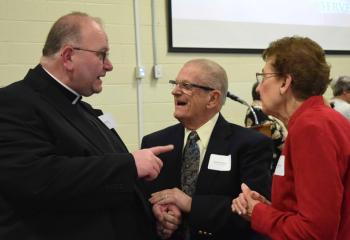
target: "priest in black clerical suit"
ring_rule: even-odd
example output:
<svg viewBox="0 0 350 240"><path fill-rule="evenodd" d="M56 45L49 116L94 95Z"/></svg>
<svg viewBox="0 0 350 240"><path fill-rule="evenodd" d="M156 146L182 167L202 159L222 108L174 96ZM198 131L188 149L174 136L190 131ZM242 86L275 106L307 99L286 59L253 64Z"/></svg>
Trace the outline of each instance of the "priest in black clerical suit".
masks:
<svg viewBox="0 0 350 240"><path fill-rule="evenodd" d="M102 113L81 100L81 96L89 96L102 90L102 77L113 68L108 56L108 44L107 37L100 22L84 13L74 12L60 18L51 29L46 42L40 64L28 72L24 79L0 89L0 240L82 240L153 239L154 235L153 217L147 202L136 185L137 179L145 178L150 180L156 178L162 166L159 159L154 155L162 152L154 149L140 150L130 153L116 132L105 125L98 117Z"/></svg>
<svg viewBox="0 0 350 240"><path fill-rule="evenodd" d="M123 236L125 240L128 234L139 233L133 229L143 229L144 233L152 230L150 213L144 212L148 209L135 190L135 182L137 174L133 158L115 131L109 131L97 117L93 115L97 112L86 103L80 101L78 97L62 86L39 66L29 72L24 80L16 83L0 91L1 114L0 135L0 171L1 194L8 203L13 214L0 223L0 231L16 231L17 225L24 234L17 239L118 239L112 236ZM93 126L91 122L87 121L86 114L93 116L104 132Z"/></svg>

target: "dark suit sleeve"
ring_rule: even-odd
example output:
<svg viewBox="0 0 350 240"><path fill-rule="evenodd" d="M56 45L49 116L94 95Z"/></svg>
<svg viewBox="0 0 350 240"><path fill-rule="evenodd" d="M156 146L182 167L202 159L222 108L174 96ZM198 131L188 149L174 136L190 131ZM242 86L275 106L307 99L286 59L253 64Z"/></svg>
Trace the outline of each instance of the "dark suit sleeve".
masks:
<svg viewBox="0 0 350 240"><path fill-rule="evenodd" d="M163 162L163 167L157 179L156 179L152 181L139 180L139 185L141 190L144 195L145 199L149 199L150 198L152 193L163 189L162 184L163 186L163 181L159 182L159 179L164 179L160 176L162 176L167 164L166 162ZM159 145L167 145L164 143L160 143L153 141L148 137L150 136L145 136L142 138L141 145L141 149L150 148ZM165 159L163 158L164 154L161 154L157 156L163 161ZM152 208L152 206L150 203L150 208Z"/></svg>
<svg viewBox="0 0 350 240"><path fill-rule="evenodd" d="M196 194L192 199L192 207L189 216L191 227L194 233L199 239L203 238L203 234L198 234L198 232L203 231L209 232L216 236L224 237L224 235L238 238L237 233L241 234L240 239L266 239L254 233L250 228L250 223L245 220L238 215L232 212L231 207L232 199L237 197L241 191L240 187L241 183L246 183L252 189L262 194L269 199L270 197L271 178L269 172L269 165L272 159L272 141L261 134L253 134L254 139L248 139L245 141L243 136L241 143L236 142L237 148L236 156L233 152L232 158L236 158L237 162L237 166L232 166L232 168L237 167L238 171L234 175L238 178L233 178L231 188L233 189L227 191L232 193L222 194ZM217 177L218 185L220 180ZM209 193L212 190L207 189ZM212 191L215 192L215 188Z"/></svg>
<svg viewBox="0 0 350 240"><path fill-rule="evenodd" d="M241 182L246 184L252 189L258 192L264 196L268 199L270 199L271 191L271 179L270 168L272 160L273 154L273 145L272 140L259 133L258 133L251 142L241 149L239 153L240 157L240 170Z"/></svg>
<svg viewBox="0 0 350 240"><path fill-rule="evenodd" d="M2 91L0 95L0 185L2 193L13 202L24 208L32 209L37 207L41 209L46 208L68 208L72 209L97 208L103 208L117 206L119 201L125 202L132 197L136 175L136 168L132 155L128 153L116 154L105 154L97 152L90 143L85 140L71 127L57 115L52 116L49 108L45 111L39 106L24 100L17 101L18 96Z"/></svg>

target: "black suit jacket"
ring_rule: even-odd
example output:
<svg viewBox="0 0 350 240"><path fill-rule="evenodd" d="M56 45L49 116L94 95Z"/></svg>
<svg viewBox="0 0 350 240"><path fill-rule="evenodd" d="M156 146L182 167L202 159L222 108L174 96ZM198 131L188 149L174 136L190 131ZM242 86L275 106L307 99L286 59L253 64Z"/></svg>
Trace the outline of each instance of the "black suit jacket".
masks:
<svg viewBox="0 0 350 240"><path fill-rule="evenodd" d="M272 160L272 143L270 139L259 133L227 122L220 114L209 141L208 145L198 177L196 186L196 190L192 198L192 207L188 216L192 237L191 239L238 239L242 240L247 239L253 239L255 234L250 230L249 223L237 215L232 213L231 206L232 199L238 196L241 191L241 183L245 182L248 186L269 198L270 194L271 178L269 172L269 167ZM162 171L156 180L152 182L145 183L144 188L147 194L164 189L177 187L181 189L181 174L182 154L184 135L184 128L180 123L151 134L144 137L142 143L143 148L159 145L174 144L175 148L173 151L159 155L164 164ZM211 154L231 156L231 169L228 171L218 171L208 169L209 158Z"/></svg>
<svg viewBox="0 0 350 240"><path fill-rule="evenodd" d="M112 144L108 143L101 133L87 119L84 114L95 115L101 113L86 103L72 104L70 93L55 81L39 65L34 69L30 70L23 80L0 89L0 239L60 240L79 239L89 240L142 239L153 239L154 229L148 204L136 186L137 173L133 156L129 153L117 133L101 125Z"/></svg>

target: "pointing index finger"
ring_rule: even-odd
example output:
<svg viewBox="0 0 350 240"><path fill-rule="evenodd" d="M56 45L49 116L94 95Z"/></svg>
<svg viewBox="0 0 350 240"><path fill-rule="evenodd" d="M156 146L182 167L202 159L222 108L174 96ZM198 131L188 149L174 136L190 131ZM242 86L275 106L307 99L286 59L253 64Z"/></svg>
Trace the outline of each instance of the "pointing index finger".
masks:
<svg viewBox="0 0 350 240"><path fill-rule="evenodd" d="M168 152L174 149L174 145L166 145L164 146L158 146L150 148L148 149L150 150L156 155L158 155L162 153Z"/></svg>

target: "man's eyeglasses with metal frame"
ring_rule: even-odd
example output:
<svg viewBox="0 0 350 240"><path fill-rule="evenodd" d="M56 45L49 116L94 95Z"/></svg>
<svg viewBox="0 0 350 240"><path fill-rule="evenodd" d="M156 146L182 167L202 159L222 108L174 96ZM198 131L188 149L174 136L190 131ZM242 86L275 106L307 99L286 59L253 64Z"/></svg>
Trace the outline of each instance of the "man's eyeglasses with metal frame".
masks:
<svg viewBox="0 0 350 240"><path fill-rule="evenodd" d="M194 89L192 88L198 88L207 91L209 91L216 90L210 87L200 85L192 83L186 82L178 82L174 80L169 80L169 82L173 87L174 89L177 85L181 90L187 91L185 92L190 92Z"/></svg>
<svg viewBox="0 0 350 240"><path fill-rule="evenodd" d="M75 50L85 51L89 52L96 53L96 54L100 60L104 63L106 58L110 57L109 56L109 53L106 51L98 51L94 50L86 49L75 47L72 48Z"/></svg>

